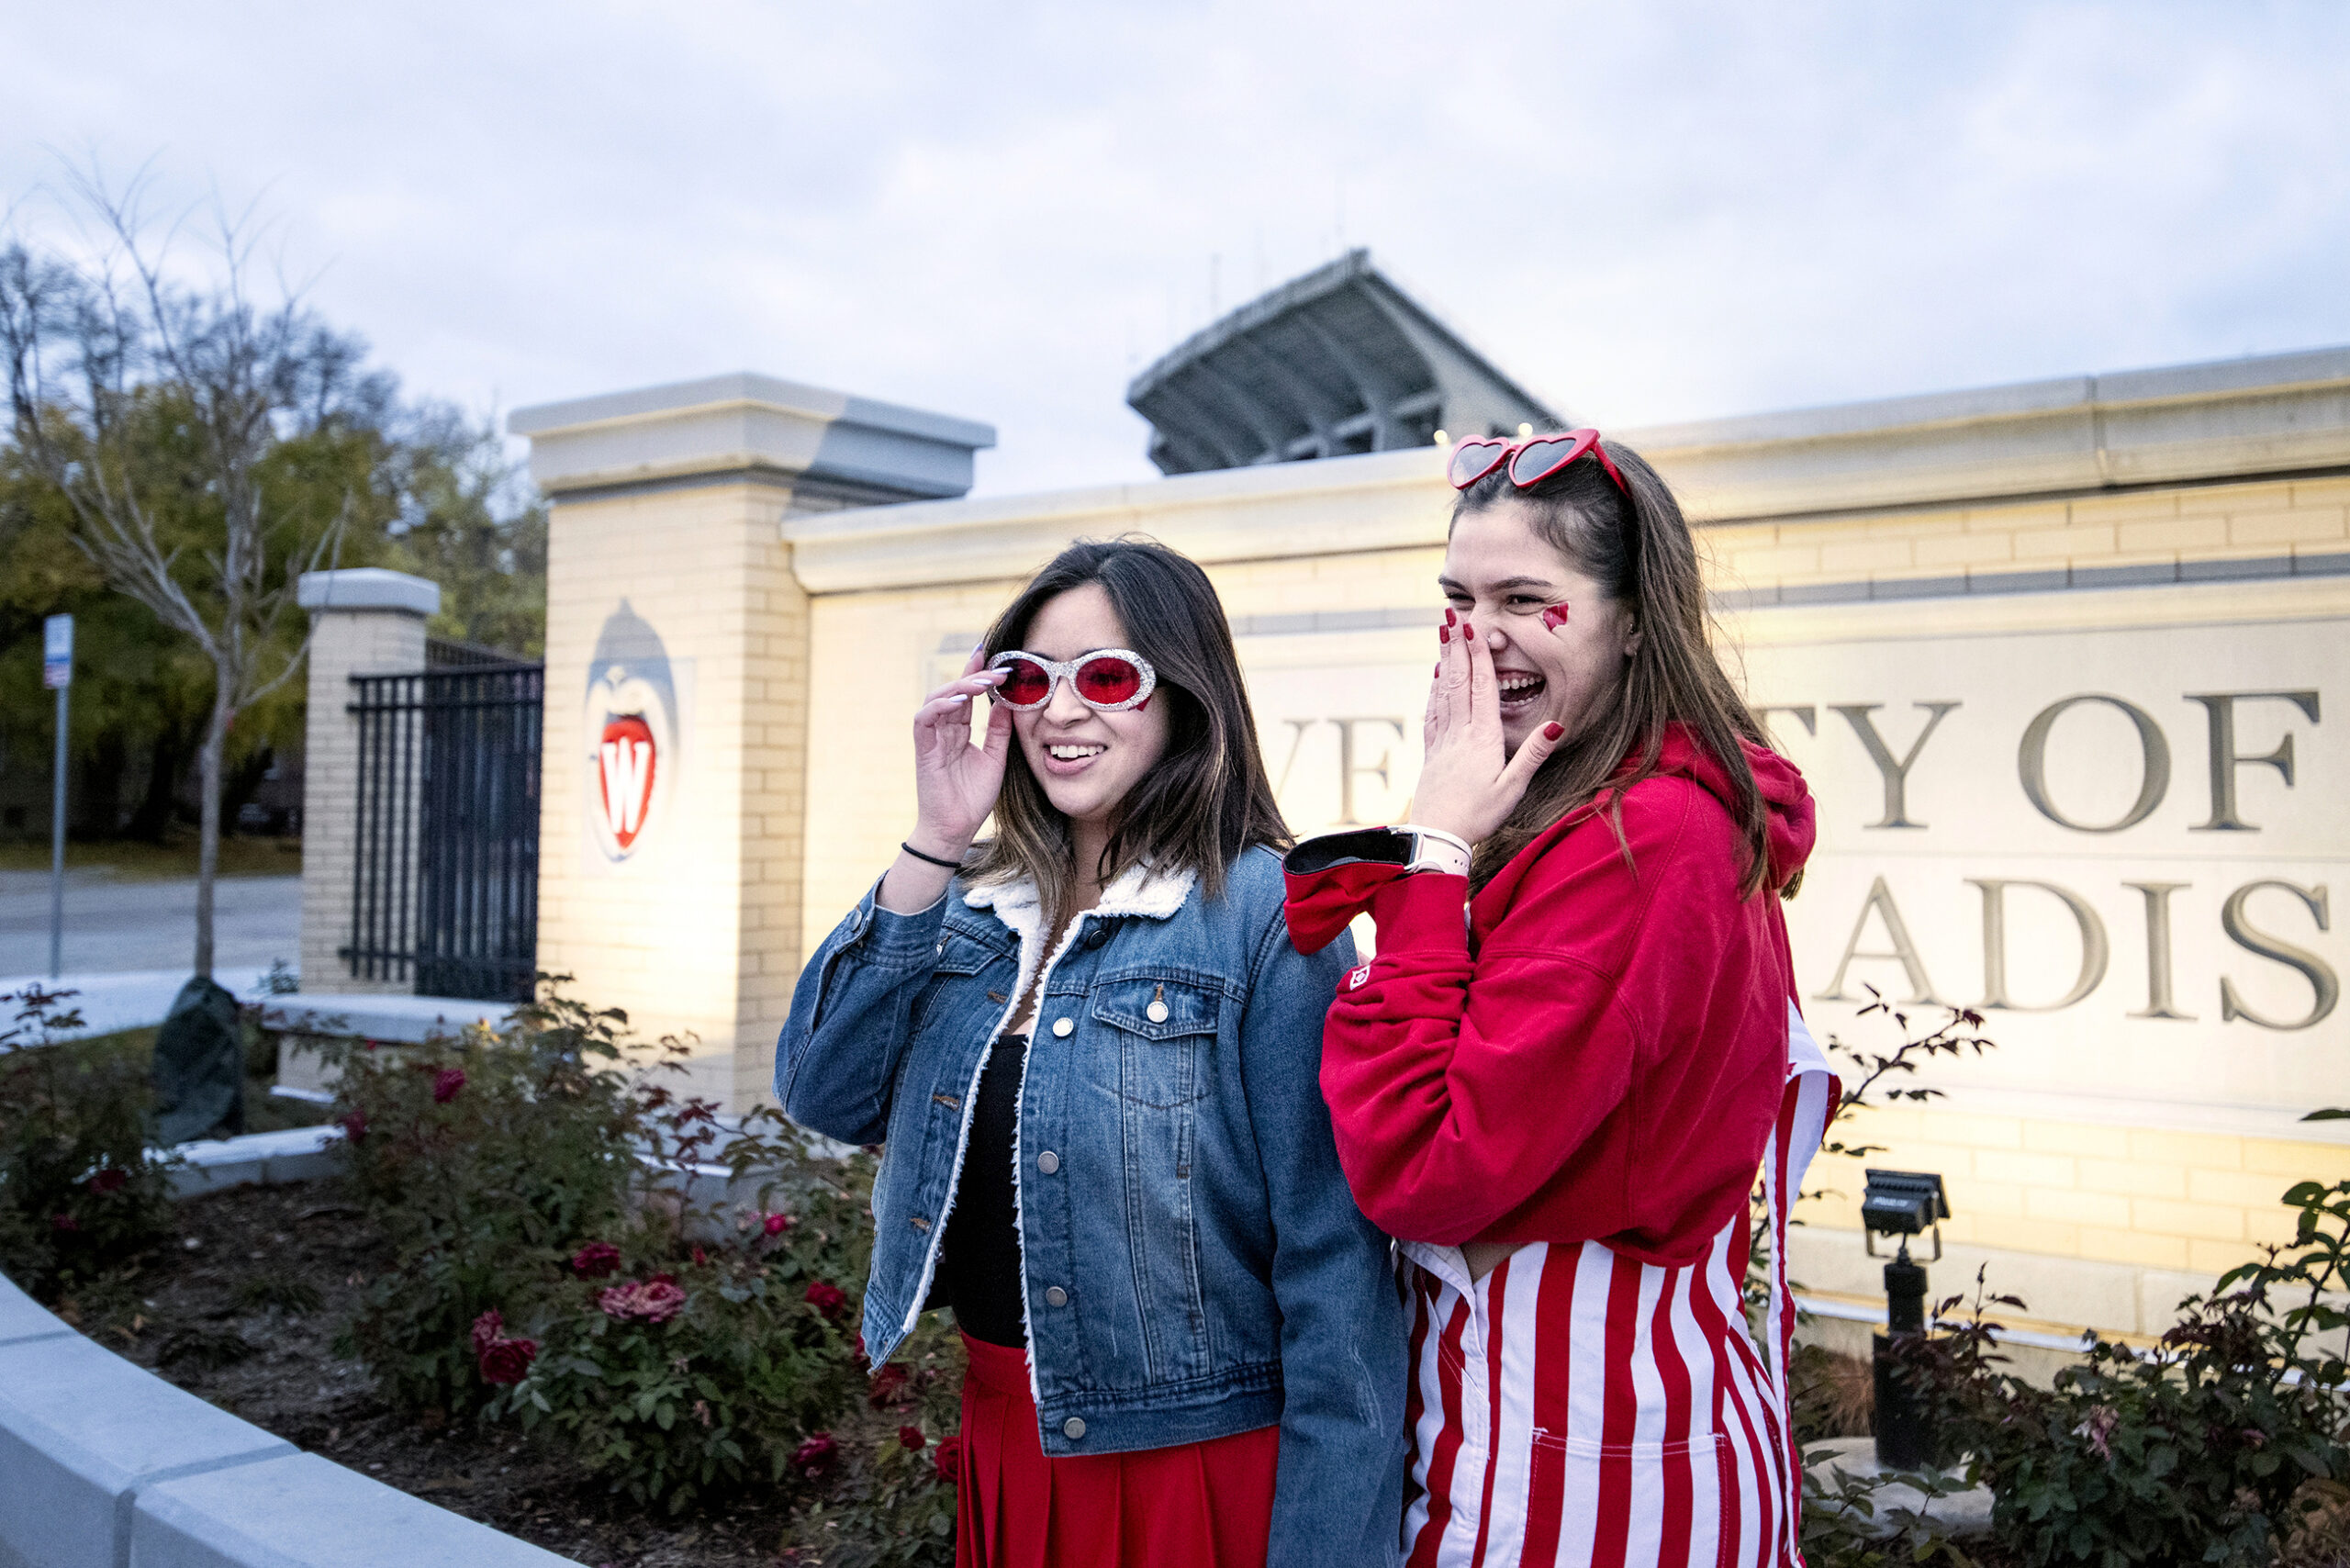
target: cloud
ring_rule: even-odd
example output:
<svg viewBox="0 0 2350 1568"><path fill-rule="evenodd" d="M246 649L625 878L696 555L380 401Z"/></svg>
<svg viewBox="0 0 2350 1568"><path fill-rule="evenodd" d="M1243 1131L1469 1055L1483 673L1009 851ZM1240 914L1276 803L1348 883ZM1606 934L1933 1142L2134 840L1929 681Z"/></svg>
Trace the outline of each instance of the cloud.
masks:
<svg viewBox="0 0 2350 1568"><path fill-rule="evenodd" d="M996 492L1144 476L1144 427L1122 404L1127 377L1222 307L1362 242L1511 370L1574 412L1618 425L2349 341L2350 14L2329 6L2126 4L1550 6L1486 14L1371 0L1339 10L1294 3L875 6L736 0L693 6L411 3L397 9L250 5L229 13L152 3L10 9L11 93L0 111L0 200L54 172L43 143L126 171L151 154L172 189L263 199L334 319L366 333L413 389L507 407L744 366L994 421L1003 446L981 458L981 487Z"/></svg>

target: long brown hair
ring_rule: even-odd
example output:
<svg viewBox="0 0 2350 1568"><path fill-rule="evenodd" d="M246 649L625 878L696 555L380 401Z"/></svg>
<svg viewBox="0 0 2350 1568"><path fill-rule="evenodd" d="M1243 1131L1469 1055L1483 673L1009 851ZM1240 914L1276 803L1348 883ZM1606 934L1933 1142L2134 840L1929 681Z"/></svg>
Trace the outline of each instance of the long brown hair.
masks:
<svg viewBox="0 0 2350 1568"><path fill-rule="evenodd" d="M1256 844L1285 848L1292 838L1275 801L1225 610L1204 571L1187 557L1147 538L1131 535L1110 541L1079 541L1062 552L1004 610L984 640L985 657L1021 646L1035 616L1050 599L1090 583L1103 588L1127 633L1127 646L1150 662L1158 677L1152 700L1169 704L1169 741L1165 756L1124 799L1095 876L1104 885L1135 863L1147 862L1162 871L1193 870L1207 900L1221 896L1227 865ZM1053 807L1015 743L994 812L996 835L979 846L964 873L978 884L1033 879L1046 913L1058 924L1077 872L1067 817Z"/></svg>
<svg viewBox="0 0 2350 1568"><path fill-rule="evenodd" d="M1500 468L1459 495L1451 522L1510 499L1528 507L1535 533L1628 610L1638 641L1620 682L1580 734L1546 759L1514 812L1473 851L1472 884L1481 888L1523 848L1564 815L1592 801L1630 758L1630 771L1618 784L1608 816L1620 846L1625 844L1619 812L1622 790L1657 772L1666 726L1679 722L1721 763L1733 790L1731 810L1748 851L1740 892L1750 897L1762 887L1768 873L1765 841L1769 814L1740 742L1769 745L1766 736L1714 651L1710 616L1692 532L1673 494L1653 467L1628 447L1605 442L1629 491L1619 490L1596 461L1575 461L1537 487L1518 491Z"/></svg>

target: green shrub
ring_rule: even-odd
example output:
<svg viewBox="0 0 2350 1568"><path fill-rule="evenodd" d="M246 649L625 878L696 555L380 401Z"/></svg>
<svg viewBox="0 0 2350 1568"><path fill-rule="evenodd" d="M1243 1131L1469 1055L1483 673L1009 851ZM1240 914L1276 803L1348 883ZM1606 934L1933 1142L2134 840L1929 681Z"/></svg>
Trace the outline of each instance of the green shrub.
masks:
<svg viewBox="0 0 2350 1568"><path fill-rule="evenodd" d="M833 1450L827 1457L841 1469L828 1495L800 1511L785 1541L787 1561L792 1549L819 1554L829 1568L952 1568L960 1464L959 1395L963 1361L957 1332L935 1316L923 1318L903 1351L873 1382L868 1397L875 1409L899 1424L863 1452Z"/></svg>
<svg viewBox="0 0 2350 1568"><path fill-rule="evenodd" d="M583 1271L539 1305L502 1370L491 1347L480 1358L485 1376L522 1373L491 1411L558 1434L589 1471L642 1502L665 1502L675 1511L710 1489L781 1481L794 1451L853 1396L858 1379L848 1297L830 1282L807 1280L761 1232L757 1242L713 1254L701 1249L680 1269L589 1278Z"/></svg>
<svg viewBox="0 0 2350 1568"><path fill-rule="evenodd" d="M55 1033L79 1025L79 1014L59 1005L70 995L34 988L0 997L10 1020L0 1031L0 1271L45 1300L126 1265L172 1231L169 1162L150 1154L146 1137L151 1096L144 1066L133 1054L86 1043L50 1043Z"/></svg>
<svg viewBox="0 0 2350 1568"><path fill-rule="evenodd" d="M2080 1362L2062 1369L2046 1390L1998 1371L1987 1309L2023 1304L1977 1290L1970 1317L1953 1333L1906 1338L1897 1348L1906 1376L1923 1392L1952 1450L1972 1455L1968 1474L1992 1486L1998 1541L2027 1566L2269 1562L2298 1521L2294 1499L2308 1483L2343 1476L2350 1466L2342 1400L2346 1368L2340 1346L2325 1340L2350 1322L2329 1297L2344 1284L2345 1239L2350 1239L2350 1182L2330 1189L2311 1182L2285 1194L2300 1214L2298 1241L2221 1278L2211 1295L2188 1297L2175 1324L2150 1352L2094 1337ZM1937 1311L1944 1317L1962 1305L1955 1297Z"/></svg>
<svg viewBox="0 0 2350 1568"><path fill-rule="evenodd" d="M714 1106L667 1087L689 1047L674 1039L642 1047L624 1039L625 1016L553 994L501 1029L399 1048L338 1047L338 1111L351 1140L350 1182L390 1244L388 1264L368 1285L345 1338L386 1396L401 1406L514 1423L566 1447L615 1490L677 1508L711 1490L782 1476L793 1451L853 1394L856 1301L869 1242L870 1160L817 1159L771 1109L722 1125Z"/></svg>

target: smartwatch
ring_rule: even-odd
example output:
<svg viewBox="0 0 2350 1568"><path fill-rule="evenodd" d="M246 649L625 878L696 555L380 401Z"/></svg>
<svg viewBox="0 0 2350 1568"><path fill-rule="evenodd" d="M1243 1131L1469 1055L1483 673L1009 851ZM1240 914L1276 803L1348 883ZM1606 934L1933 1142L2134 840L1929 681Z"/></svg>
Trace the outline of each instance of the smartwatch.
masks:
<svg viewBox="0 0 2350 1568"><path fill-rule="evenodd" d="M1422 872L1468 876L1472 854L1466 841L1448 832L1407 823L1315 836L1296 846L1285 859L1285 869L1294 874L1310 874L1353 863L1398 866L1408 875Z"/></svg>

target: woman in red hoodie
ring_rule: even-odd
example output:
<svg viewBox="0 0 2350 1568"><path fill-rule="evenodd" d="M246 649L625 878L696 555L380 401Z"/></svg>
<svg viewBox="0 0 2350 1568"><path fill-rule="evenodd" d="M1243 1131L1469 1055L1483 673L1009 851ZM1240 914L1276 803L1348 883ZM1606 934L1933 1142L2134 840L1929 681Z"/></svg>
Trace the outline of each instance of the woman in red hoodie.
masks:
<svg viewBox="0 0 2350 1568"><path fill-rule="evenodd" d="M1412 825L1312 839L1289 857L1292 933L1311 952L1367 905L1378 926L1376 958L1350 974L1327 1018L1322 1081L1345 1170L1366 1215L1400 1238L1414 1309L1413 1483L1404 1544L1411 1564L1796 1565L1798 1477L1783 1375L1793 1302L1778 1271L1787 1209L1833 1103L1834 1083L1797 1014L1780 897L1791 896L1813 839L1812 805L1799 773L1777 756L1715 655L1691 532L1668 487L1637 454L1583 430L1518 442L1462 441L1449 457L1457 499L1440 586L1448 600ZM1767 1301L1751 1331L1742 1295L1758 1179L1774 1266Z"/></svg>

